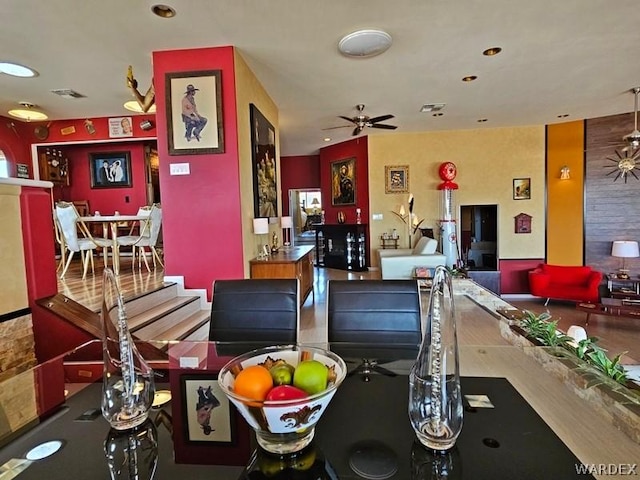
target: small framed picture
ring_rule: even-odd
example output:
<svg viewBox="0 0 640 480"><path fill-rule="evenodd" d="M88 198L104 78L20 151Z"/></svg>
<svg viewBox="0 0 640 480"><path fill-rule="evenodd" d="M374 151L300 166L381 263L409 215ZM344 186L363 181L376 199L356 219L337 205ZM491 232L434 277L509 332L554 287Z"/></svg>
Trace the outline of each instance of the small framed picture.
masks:
<svg viewBox="0 0 640 480"><path fill-rule="evenodd" d="M173 435L174 460L178 464L230 465L247 465L251 451L251 434L249 426L219 387L217 380L219 370L218 363L224 360L207 347L207 352L201 360L201 365L196 369L176 369L170 371L171 405L171 420ZM189 350L189 355L193 355L193 350Z"/></svg>
<svg viewBox="0 0 640 480"><path fill-rule="evenodd" d="M118 117L116 118L108 118L109 130L109 137L112 138L133 137L133 126L131 117Z"/></svg>
<svg viewBox="0 0 640 480"><path fill-rule="evenodd" d="M132 187L130 152L109 152L107 153L93 153L89 154L91 186L92 189L101 188Z"/></svg>
<svg viewBox="0 0 640 480"><path fill-rule="evenodd" d="M409 193L409 165L404 165L402 166L385 166L385 194L402 193Z"/></svg>
<svg viewBox="0 0 640 480"><path fill-rule="evenodd" d="M517 178L513 180L513 200L526 200L531 199L531 191L530 178Z"/></svg>
<svg viewBox="0 0 640 480"><path fill-rule="evenodd" d="M185 375L181 377L183 405L182 407L184 438L186 442L206 442L220 444L234 444L235 416L231 416L230 402L220 388L217 381L217 374L204 375Z"/></svg>

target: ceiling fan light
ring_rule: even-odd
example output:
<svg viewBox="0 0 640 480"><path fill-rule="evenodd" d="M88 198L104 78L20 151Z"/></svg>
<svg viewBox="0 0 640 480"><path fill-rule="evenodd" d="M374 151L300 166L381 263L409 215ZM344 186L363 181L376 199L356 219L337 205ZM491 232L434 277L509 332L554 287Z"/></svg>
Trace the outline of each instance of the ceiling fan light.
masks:
<svg viewBox="0 0 640 480"><path fill-rule="evenodd" d="M341 53L347 57L364 58L372 57L380 54L386 51L392 45L392 39L390 35L384 31L367 29L353 32L345 36L339 41L338 48Z"/></svg>
<svg viewBox="0 0 640 480"><path fill-rule="evenodd" d="M147 112L144 112L142 108L139 103L135 100L131 100L124 103L124 105L123 105L125 109L136 113L156 113L156 107L155 103L151 106Z"/></svg>
<svg viewBox="0 0 640 480"><path fill-rule="evenodd" d="M42 112L26 107L24 108L13 109L6 112L11 116L28 122L35 121L40 121L47 120L48 116Z"/></svg>

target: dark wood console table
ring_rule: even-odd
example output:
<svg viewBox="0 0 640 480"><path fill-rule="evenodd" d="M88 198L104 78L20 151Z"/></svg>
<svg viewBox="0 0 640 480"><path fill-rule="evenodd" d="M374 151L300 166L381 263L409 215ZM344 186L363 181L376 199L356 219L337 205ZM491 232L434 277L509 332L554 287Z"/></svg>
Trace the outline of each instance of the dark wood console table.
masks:
<svg viewBox="0 0 640 480"><path fill-rule="evenodd" d="M290 279L291 278L298 278L300 283L301 306L305 301L309 294L313 292L314 275L313 264L313 246L298 246L287 249L281 248L279 252L271 255L264 260L255 258L250 261L250 278Z"/></svg>

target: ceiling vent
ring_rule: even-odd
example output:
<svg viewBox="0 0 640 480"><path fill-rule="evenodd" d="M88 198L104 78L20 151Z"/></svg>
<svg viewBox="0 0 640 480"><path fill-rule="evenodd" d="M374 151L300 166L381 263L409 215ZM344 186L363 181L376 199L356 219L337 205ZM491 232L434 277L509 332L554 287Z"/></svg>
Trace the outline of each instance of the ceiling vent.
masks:
<svg viewBox="0 0 640 480"><path fill-rule="evenodd" d="M55 90L51 90L51 92L64 98L71 99L81 98L85 98L85 96L73 90L69 89L53 89Z"/></svg>
<svg viewBox="0 0 640 480"><path fill-rule="evenodd" d="M441 110L444 108L446 104L442 103L433 103L431 104L425 104L421 107L420 112L436 112Z"/></svg>

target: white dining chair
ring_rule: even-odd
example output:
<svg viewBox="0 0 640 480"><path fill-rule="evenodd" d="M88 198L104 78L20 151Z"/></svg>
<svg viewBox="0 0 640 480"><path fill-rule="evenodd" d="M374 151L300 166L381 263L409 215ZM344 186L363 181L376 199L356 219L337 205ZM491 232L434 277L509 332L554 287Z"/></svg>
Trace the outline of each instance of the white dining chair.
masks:
<svg viewBox="0 0 640 480"><path fill-rule="evenodd" d="M94 273L93 251L98 247L105 248L104 263L107 268L107 248L113 248L113 244L112 240L99 237L93 237L84 223L79 220L79 215L74 205L68 202L57 202L55 206L55 217L65 246L69 253L60 277L64 278L71 262L75 252L80 252L83 266L83 274L82 279L85 279L90 263L92 271Z"/></svg>
<svg viewBox="0 0 640 480"><path fill-rule="evenodd" d="M138 265L140 270L143 259L148 272L151 272L146 255L146 248L149 248L152 254L152 258L154 269L157 268L157 262L164 269L164 265L156 247L161 227L162 219L162 210L160 204L152 204L154 205L139 208L137 215L142 216L147 216L148 218L140 222L140 229L138 235L128 235L117 238L118 248L124 246L129 246L133 247L133 254L132 269L135 268L135 261L136 253L138 256Z"/></svg>

